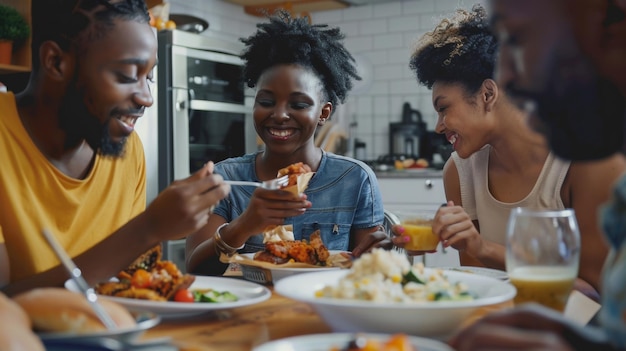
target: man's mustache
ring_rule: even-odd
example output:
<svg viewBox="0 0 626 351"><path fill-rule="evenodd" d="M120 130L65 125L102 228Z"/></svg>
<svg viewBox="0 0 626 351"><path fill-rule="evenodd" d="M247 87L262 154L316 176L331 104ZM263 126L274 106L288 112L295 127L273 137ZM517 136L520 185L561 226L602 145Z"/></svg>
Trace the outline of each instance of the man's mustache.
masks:
<svg viewBox="0 0 626 351"><path fill-rule="evenodd" d="M143 115L145 112L145 106L140 107L128 109L120 109L116 108L111 111L111 116L115 117L119 116L132 115Z"/></svg>

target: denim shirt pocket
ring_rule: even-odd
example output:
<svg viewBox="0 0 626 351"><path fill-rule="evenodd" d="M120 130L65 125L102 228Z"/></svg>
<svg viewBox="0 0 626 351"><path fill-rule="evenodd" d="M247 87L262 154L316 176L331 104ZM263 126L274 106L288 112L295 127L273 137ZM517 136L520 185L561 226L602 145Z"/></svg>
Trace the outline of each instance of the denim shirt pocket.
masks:
<svg viewBox="0 0 626 351"><path fill-rule="evenodd" d="M321 237L324 244L328 250L340 250L345 251L349 250L350 234L351 224L322 223L316 222L314 223L303 223L302 228L302 238L309 240L311 234L317 230L320 230Z"/></svg>

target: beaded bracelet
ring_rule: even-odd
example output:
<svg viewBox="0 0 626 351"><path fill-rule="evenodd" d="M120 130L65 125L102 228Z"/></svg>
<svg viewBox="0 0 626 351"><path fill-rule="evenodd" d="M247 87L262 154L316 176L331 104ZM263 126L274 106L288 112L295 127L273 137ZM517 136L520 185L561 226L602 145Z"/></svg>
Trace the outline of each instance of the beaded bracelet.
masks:
<svg viewBox="0 0 626 351"><path fill-rule="evenodd" d="M237 248L231 246L224 242L222 238L220 233L221 229L230 224L227 222L219 226L216 231L214 235L215 247L216 253L220 256L222 252L228 256L231 256L241 249L244 248L245 244Z"/></svg>

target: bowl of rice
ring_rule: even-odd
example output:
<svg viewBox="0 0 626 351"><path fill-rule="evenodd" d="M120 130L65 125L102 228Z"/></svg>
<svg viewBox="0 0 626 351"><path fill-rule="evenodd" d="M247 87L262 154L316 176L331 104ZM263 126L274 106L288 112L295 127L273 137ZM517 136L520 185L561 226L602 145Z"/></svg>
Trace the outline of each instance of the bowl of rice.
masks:
<svg viewBox="0 0 626 351"><path fill-rule="evenodd" d="M354 261L352 269L306 273L285 278L277 282L274 287L275 292L292 299L310 304L334 332L406 333L412 335L443 339L455 332L481 308L494 305L511 303L517 291L511 284L491 277L463 272L424 267L421 263L411 265L406 256L399 252L376 249Z"/></svg>

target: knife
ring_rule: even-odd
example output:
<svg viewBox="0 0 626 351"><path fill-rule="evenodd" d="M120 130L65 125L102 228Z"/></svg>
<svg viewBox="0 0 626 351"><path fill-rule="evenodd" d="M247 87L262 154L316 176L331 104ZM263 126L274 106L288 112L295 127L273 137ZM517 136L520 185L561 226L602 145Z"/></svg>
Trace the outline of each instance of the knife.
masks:
<svg viewBox="0 0 626 351"><path fill-rule="evenodd" d="M46 240L70 275L72 280L75 282L78 288L84 295L99 319L109 331L117 329L117 325L111 317L98 302L98 298L93 288L90 287L83 277L81 271L52 234L51 232L43 228L42 233Z"/></svg>

